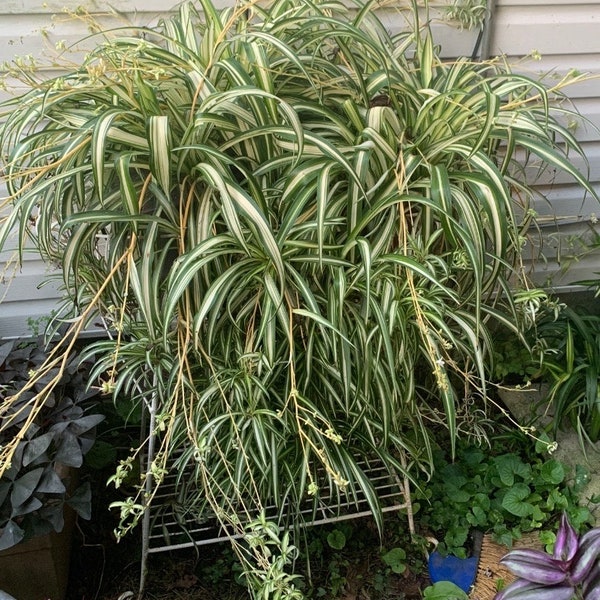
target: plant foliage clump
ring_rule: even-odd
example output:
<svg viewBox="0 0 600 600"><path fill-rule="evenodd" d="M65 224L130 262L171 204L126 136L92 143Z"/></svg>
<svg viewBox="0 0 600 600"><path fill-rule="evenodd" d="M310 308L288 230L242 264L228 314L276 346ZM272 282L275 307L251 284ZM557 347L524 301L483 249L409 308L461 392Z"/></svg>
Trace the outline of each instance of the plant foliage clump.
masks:
<svg viewBox="0 0 600 600"><path fill-rule="evenodd" d="M463 558L468 554L467 548L473 529L492 534L497 543L510 546L525 533L550 529L558 513L567 512L578 530L594 521L589 507L579 503L579 495L583 473L577 473L574 482L563 462L543 455L521 455L517 452L486 453L477 447L460 445L456 462L451 462L440 452L436 457L436 470L431 482L424 491L419 524L440 537L439 550L443 553L451 553ZM540 450L545 444L539 443Z"/></svg>
<svg viewBox="0 0 600 600"><path fill-rule="evenodd" d="M493 348L488 324L497 320L511 327L519 320L508 289L509 280L525 286L519 259L533 195L517 152L570 173L582 186L589 187L565 154L579 147L555 117L554 93L496 61L477 65L465 59L443 63L428 29L415 21L414 29L392 36L377 17L372 4L283 0L266 9L249 2L219 12L205 0L181 5L179 13L154 28L108 34L75 72L41 84L5 107L0 143L12 204L3 235L18 226L21 246L31 236L45 259L61 265L66 310L56 319L71 318L71 336L100 317L108 326L110 337L91 346L104 390L115 398L130 394L149 409L158 451L146 477L159 485L173 458L178 469L191 466L194 480L183 506L200 514L207 502L220 518L236 525L245 505L253 520L267 501L296 503L329 490L334 497L364 494L381 525L380 502L359 458L373 455L398 472L432 468L432 438L444 429L453 445L467 398L486 396L486 360ZM137 518L151 499L141 495L122 507L124 520ZM13 449L6 446L1 457L6 465Z"/></svg>
<svg viewBox="0 0 600 600"><path fill-rule="evenodd" d="M65 510L67 506L75 510L79 516L88 520L91 516L91 491L89 481L76 486L72 471L83 464L84 456L94 444L96 427L104 418L101 414L86 414L86 406L98 391L85 392L90 365L81 363L77 354L68 355L64 370L57 367L61 360L38 339L35 343L6 342L0 346L0 401L10 409L0 415L0 446L16 443L11 463L0 479L0 550L4 550L22 541L54 531L61 532L65 526ZM39 409L33 417L30 407L31 399L38 397ZM45 394L49 380L54 382L52 390ZM37 372L39 376L36 381L32 374ZM23 437L18 436L22 430L26 432Z"/></svg>

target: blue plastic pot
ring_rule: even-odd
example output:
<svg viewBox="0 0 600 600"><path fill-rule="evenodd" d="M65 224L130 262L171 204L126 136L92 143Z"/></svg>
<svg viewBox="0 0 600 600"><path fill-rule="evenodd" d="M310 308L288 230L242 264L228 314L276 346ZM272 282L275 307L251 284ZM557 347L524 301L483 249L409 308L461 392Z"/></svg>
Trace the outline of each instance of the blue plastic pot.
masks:
<svg viewBox="0 0 600 600"><path fill-rule="evenodd" d="M435 551L429 555L428 568L431 581L434 583L441 581L450 581L456 585L464 591L468 593L475 580L478 563L478 557L473 557L462 559L452 555L444 556Z"/></svg>

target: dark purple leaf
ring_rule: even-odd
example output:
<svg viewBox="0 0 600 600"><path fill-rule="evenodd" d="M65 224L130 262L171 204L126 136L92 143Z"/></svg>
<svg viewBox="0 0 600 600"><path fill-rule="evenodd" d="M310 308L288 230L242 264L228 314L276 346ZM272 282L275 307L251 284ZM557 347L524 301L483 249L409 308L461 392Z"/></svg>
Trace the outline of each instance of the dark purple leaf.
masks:
<svg viewBox="0 0 600 600"><path fill-rule="evenodd" d="M600 555L600 528L596 528L591 530L582 536L579 543L579 547L573 559L570 578L574 585L582 583L586 578Z"/></svg>
<svg viewBox="0 0 600 600"><path fill-rule="evenodd" d="M501 559L501 563L511 570L516 576L531 582L547 585L555 585L563 582L567 579L566 564L541 551L529 549L517 549L511 551Z"/></svg>
<svg viewBox="0 0 600 600"><path fill-rule="evenodd" d="M102 415L97 414L93 414L82 417L76 420L71 424L70 428L73 433L80 435L90 430L103 421L105 417Z"/></svg>
<svg viewBox="0 0 600 600"><path fill-rule="evenodd" d="M42 493L61 494L66 492L66 489L61 479L54 469L50 468L47 468L37 487L36 491Z"/></svg>
<svg viewBox="0 0 600 600"><path fill-rule="evenodd" d="M18 506L13 505L11 514L11 518L21 517L34 512L41 508L43 505L40 499L34 496L30 498L22 504Z"/></svg>
<svg viewBox="0 0 600 600"><path fill-rule="evenodd" d="M530 582L519 579L505 588L495 596L494 600L572 600L574 593L573 587L566 585L556 585L548 586Z"/></svg>
<svg viewBox="0 0 600 600"><path fill-rule="evenodd" d="M75 435L67 431L65 431L61 437L61 440L56 452L55 459L58 462L73 467L80 467L83 462L83 456L79 442Z"/></svg>
<svg viewBox="0 0 600 600"><path fill-rule="evenodd" d="M529 589L532 587L537 587L537 585L523 579L517 579L512 583L505 587L499 592L494 596L494 600L507 600L514 596L518 591L525 589Z"/></svg>
<svg viewBox="0 0 600 600"><path fill-rule="evenodd" d="M45 507L39 511L40 517L51 526L54 531L59 532L63 530L65 522L64 517L64 506L62 502Z"/></svg>
<svg viewBox="0 0 600 600"><path fill-rule="evenodd" d="M578 549L579 543L577 534L571 525L565 512L563 513L561 519L560 526L557 535L554 551L554 559L565 561L570 561L573 557Z"/></svg>
<svg viewBox="0 0 600 600"><path fill-rule="evenodd" d="M67 502L77 513L81 518L88 520L91 518L91 501L92 497L91 488L89 482L86 482L79 487L67 501Z"/></svg>
<svg viewBox="0 0 600 600"><path fill-rule="evenodd" d="M23 456L23 466L27 466L45 453L54 438L53 433L49 432L30 440L26 445Z"/></svg>
<svg viewBox="0 0 600 600"><path fill-rule="evenodd" d="M5 525L0 534L0 550L4 550L13 546L20 542L24 536L24 532L16 523L12 521L7 521L9 522Z"/></svg>
<svg viewBox="0 0 600 600"><path fill-rule="evenodd" d="M597 560L585 580L583 586L583 592L585 600L600 600L600 561Z"/></svg>
<svg viewBox="0 0 600 600"><path fill-rule="evenodd" d="M28 472L18 479L14 481L11 496L11 504L14 506L19 506L25 503L34 493L44 471L43 466Z"/></svg>
<svg viewBox="0 0 600 600"><path fill-rule="evenodd" d="M14 341L10 341L10 342L5 343L0 346L0 365L2 365L6 360L13 350L14 346Z"/></svg>
<svg viewBox="0 0 600 600"><path fill-rule="evenodd" d="M0 480L0 506L4 503L12 486L12 483L8 481Z"/></svg>

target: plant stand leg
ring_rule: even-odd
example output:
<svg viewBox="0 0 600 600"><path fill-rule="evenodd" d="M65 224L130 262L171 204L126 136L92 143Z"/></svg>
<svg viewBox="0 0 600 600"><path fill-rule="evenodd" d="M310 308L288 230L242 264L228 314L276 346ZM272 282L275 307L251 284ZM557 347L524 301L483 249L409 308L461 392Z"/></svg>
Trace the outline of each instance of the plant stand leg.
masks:
<svg viewBox="0 0 600 600"><path fill-rule="evenodd" d="M142 524L142 544L140 574L140 580L138 592L138 600L142 598L146 582L147 572L147 566L149 551L149 544L151 517L149 506L150 500L152 495L153 479L151 471L154 458L156 439L155 429L158 400L156 392L154 392L148 407L150 417L149 422L148 448L146 464L146 472L144 498L144 512ZM156 389L156 381L154 383L154 389Z"/></svg>

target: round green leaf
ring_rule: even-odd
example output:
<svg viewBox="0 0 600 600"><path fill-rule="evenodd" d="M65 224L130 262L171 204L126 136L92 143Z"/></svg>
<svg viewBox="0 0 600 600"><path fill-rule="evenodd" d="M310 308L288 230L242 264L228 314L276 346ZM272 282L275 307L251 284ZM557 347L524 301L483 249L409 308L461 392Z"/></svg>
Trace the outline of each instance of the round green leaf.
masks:
<svg viewBox="0 0 600 600"><path fill-rule="evenodd" d="M468 600L468 597L466 593L454 583L449 581L439 581L424 589L424 596L425 600Z"/></svg>
<svg viewBox="0 0 600 600"><path fill-rule="evenodd" d="M522 462L518 456L511 454L507 454L497 457L495 461L498 473L502 483L506 486L512 486L515 482L515 477L518 477L524 480L528 480L530 478L531 468L528 464Z"/></svg>
<svg viewBox="0 0 600 600"><path fill-rule="evenodd" d="M550 483L550 484L557 485L563 482L565 477L565 470L563 464L553 459L543 464L541 470L541 474L545 482Z"/></svg>
<svg viewBox="0 0 600 600"><path fill-rule="evenodd" d="M385 564L391 567L392 571L399 574L403 573L406 569L406 553L403 548L396 547L391 550L382 556L382 560L383 560Z"/></svg>
<svg viewBox="0 0 600 600"><path fill-rule="evenodd" d="M524 500L531 495L531 489L525 484L520 483L516 484L507 491L502 501L502 507L515 516L524 517L530 515L533 509L531 504L530 504Z"/></svg>
<svg viewBox="0 0 600 600"><path fill-rule="evenodd" d="M329 533L327 537L327 541L330 547L337 550L340 550L344 548L346 543L346 537L342 531L336 529Z"/></svg>

